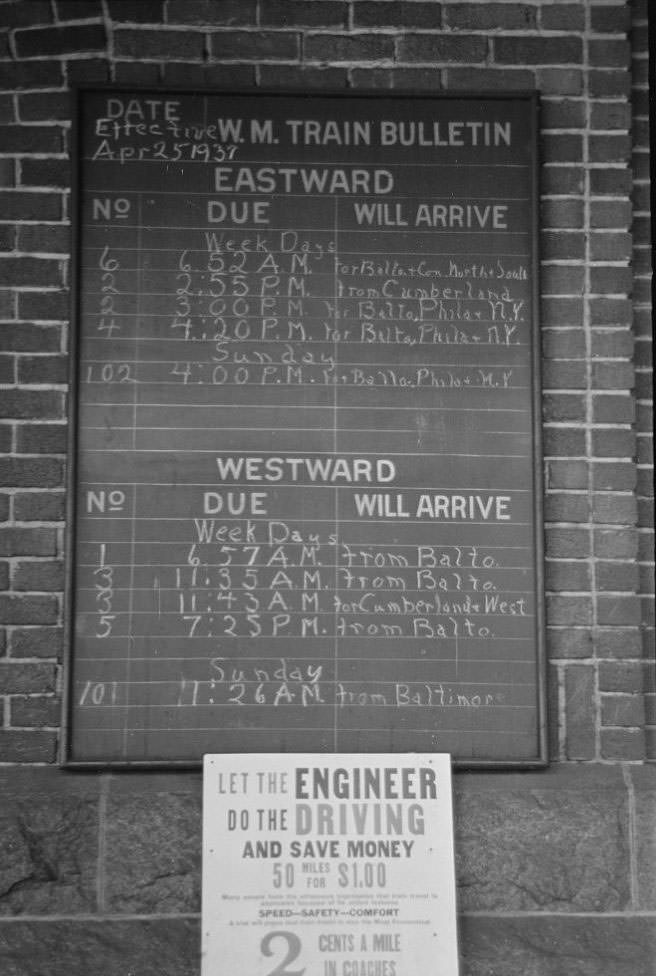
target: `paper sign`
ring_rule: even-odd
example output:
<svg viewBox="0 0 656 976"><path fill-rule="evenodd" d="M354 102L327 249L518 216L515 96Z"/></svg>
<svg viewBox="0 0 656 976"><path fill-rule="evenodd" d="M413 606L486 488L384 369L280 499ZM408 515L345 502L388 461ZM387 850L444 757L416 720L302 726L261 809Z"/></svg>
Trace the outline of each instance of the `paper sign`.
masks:
<svg viewBox="0 0 656 976"><path fill-rule="evenodd" d="M378 754L374 756L305 754L207 755L204 762L202 976L380 976L458 976L450 755L443 754Z"/></svg>

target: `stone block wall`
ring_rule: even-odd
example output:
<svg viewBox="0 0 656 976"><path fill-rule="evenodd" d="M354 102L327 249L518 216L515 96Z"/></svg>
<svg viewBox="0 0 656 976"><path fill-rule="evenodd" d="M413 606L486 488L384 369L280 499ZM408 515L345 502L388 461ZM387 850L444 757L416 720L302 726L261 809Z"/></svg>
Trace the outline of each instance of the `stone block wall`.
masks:
<svg viewBox="0 0 656 976"><path fill-rule="evenodd" d="M541 95L541 262L547 633L548 639L551 770L538 774L459 774L456 778L457 850L464 976L656 976L656 772L656 673L654 667L652 392L647 24L648 0L463 0L0 0L0 666L0 972L8 976L185 975L198 973L200 780L198 774L74 774L56 769L61 679L70 252L70 87L81 82L307 89L538 90Z"/></svg>

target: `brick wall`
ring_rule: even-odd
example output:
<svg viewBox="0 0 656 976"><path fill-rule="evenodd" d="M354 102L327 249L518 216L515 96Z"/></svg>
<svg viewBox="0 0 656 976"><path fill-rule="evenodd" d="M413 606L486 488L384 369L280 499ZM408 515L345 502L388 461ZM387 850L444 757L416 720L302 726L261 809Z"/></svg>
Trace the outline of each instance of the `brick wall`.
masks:
<svg viewBox="0 0 656 976"><path fill-rule="evenodd" d="M547 607L552 768L547 774L458 776L458 855L466 975L549 976L565 967L569 975L653 976L656 847L648 825L656 814L656 779L643 760L656 757L656 681L653 664L653 530L647 53L647 0L458 2L423 0L0 0L0 624L0 753L4 830L0 830L0 957L8 974L183 974L197 972L199 783L197 776L77 776L55 770L62 640L69 252L69 84L105 81L299 89L415 88L429 90L538 89L542 95L542 291Z"/></svg>
<svg viewBox="0 0 656 976"><path fill-rule="evenodd" d="M641 616L643 628L643 657L646 667L646 714L647 756L656 760L656 670L654 658L654 481L653 458L653 341L651 275L652 261L650 207L649 120L649 80L647 2L644 0L633 7L632 39L633 177L633 297L636 373L637 490Z"/></svg>

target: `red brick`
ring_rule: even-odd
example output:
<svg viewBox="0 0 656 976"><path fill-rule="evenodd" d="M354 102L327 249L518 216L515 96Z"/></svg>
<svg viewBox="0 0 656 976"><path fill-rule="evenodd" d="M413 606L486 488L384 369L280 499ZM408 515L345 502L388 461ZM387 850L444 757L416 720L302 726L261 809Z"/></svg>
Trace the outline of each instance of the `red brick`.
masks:
<svg viewBox="0 0 656 976"><path fill-rule="evenodd" d="M585 8L583 4L558 4L553 6L543 6L541 12L541 27L545 30L583 31L585 27Z"/></svg>
<svg viewBox="0 0 656 976"><path fill-rule="evenodd" d="M65 454L67 449L67 427L63 424L28 424L18 425L16 433L16 454Z"/></svg>
<svg viewBox="0 0 656 976"><path fill-rule="evenodd" d="M592 503L593 521L600 523L630 525L635 524L637 516L637 505L635 497L631 494L600 493L592 496Z"/></svg>
<svg viewBox="0 0 656 976"><path fill-rule="evenodd" d="M542 130L571 129L581 129L585 127L586 121L585 102L576 100L546 100L542 102L540 115Z"/></svg>
<svg viewBox="0 0 656 976"><path fill-rule="evenodd" d="M71 176L70 163L64 159L33 159L27 157L20 159L20 183L21 187L30 186L64 188L70 184Z"/></svg>
<svg viewBox="0 0 656 976"><path fill-rule="evenodd" d="M96 58L92 59L74 60L66 62L66 72L68 81L70 85L77 84L85 85L94 84L103 84L110 81L110 71L108 62L103 59Z"/></svg>
<svg viewBox="0 0 656 976"><path fill-rule="evenodd" d="M638 277L633 280L633 288L632 293L635 306L645 305L649 305L651 301L651 281L645 277L642 278ZM638 308L637 310L641 312L644 310ZM629 293L630 289L625 290Z"/></svg>
<svg viewBox="0 0 656 976"><path fill-rule="evenodd" d="M629 390L633 388L635 380L634 365L629 362L614 362L592 362L592 385L594 389Z"/></svg>
<svg viewBox="0 0 656 976"><path fill-rule="evenodd" d="M640 607L638 598L633 595L618 595L612 596L599 593L597 597L597 623L602 626L614 626L637 625L640 621Z"/></svg>
<svg viewBox="0 0 656 976"><path fill-rule="evenodd" d="M0 123L4 124L9 123L13 124L16 122L15 101L13 95L7 93L0 95Z"/></svg>
<svg viewBox="0 0 656 976"><path fill-rule="evenodd" d="M132 23L144 23L161 24L164 19L164 0L141 0L136 4L126 4L124 0L107 0L109 14L111 19L116 22L126 20ZM254 0L232 0L233 7L242 10L242 16L251 16ZM177 6L183 6L191 11L196 5L200 6L203 0L177 0ZM176 0L170 0L168 7L168 22L175 23L171 16L176 6ZM217 12L217 4L212 0L205 0L204 5L211 7ZM231 4L230 0L223 0L220 7L229 8ZM188 19L187 23L195 22Z"/></svg>
<svg viewBox="0 0 656 976"><path fill-rule="evenodd" d="M629 423L633 421L635 416L634 399L628 395L596 394L593 398L593 412L592 416L593 422L602 423Z"/></svg>
<svg viewBox="0 0 656 976"><path fill-rule="evenodd" d="M591 128L601 130L618 129L627 130L631 128L631 106L626 102L600 102L592 103L591 110Z"/></svg>
<svg viewBox="0 0 656 976"><path fill-rule="evenodd" d="M9 124L0 126L0 137L3 153L10 154L28 154L32 153L49 154L61 153L64 149L63 134L59 126L47 125L42 126L36 125Z"/></svg>
<svg viewBox="0 0 656 976"><path fill-rule="evenodd" d="M322 4L308 3L303 0L269 0L266 4L261 5L260 22L262 26L271 26L294 27L298 26L344 28L348 26L348 4L335 0L326 0ZM359 8L364 5L358 3L355 13L356 17ZM437 22L439 25L439 6L437 12ZM402 20L398 22L398 27L403 26ZM425 5L417 4L418 9ZM382 23L374 26L383 26Z"/></svg>
<svg viewBox="0 0 656 976"><path fill-rule="evenodd" d="M409 28L438 29L442 24L442 5L436 2L415 2L405 2L405 0L393 0L387 3L360 1L353 5L353 23L356 28L364 27L405 29ZM308 4L301 0L300 6L315 8L323 5ZM280 0L280 7L286 11L288 5L286 0ZM452 8L448 8L450 13Z"/></svg>
<svg viewBox="0 0 656 976"><path fill-rule="evenodd" d="M293 88L297 87L328 90L346 88L349 84L349 76L347 67L342 68L299 65L263 65L259 67L260 82L262 86ZM386 87L390 87L391 77L388 71ZM357 87L358 82L354 79L353 84Z"/></svg>
<svg viewBox="0 0 656 976"><path fill-rule="evenodd" d="M583 72L578 69L571 69L541 68L538 72L538 83L540 91L545 95L580 95L583 90Z"/></svg>
<svg viewBox="0 0 656 976"><path fill-rule="evenodd" d="M494 60L498 63L533 64L539 65L562 64L580 64L582 59L582 42L580 38L571 37L494 37Z"/></svg>
<svg viewBox="0 0 656 976"><path fill-rule="evenodd" d="M630 234L621 232L610 233L606 231L600 232L593 231L590 235L590 260L595 261L624 261L630 259L632 248L632 238Z"/></svg>
<svg viewBox="0 0 656 976"><path fill-rule="evenodd" d="M32 528L20 527L0 527L0 556L24 556L28 555L43 556L51 556L56 554L56 530L51 528L36 527Z"/></svg>
<svg viewBox="0 0 656 976"><path fill-rule="evenodd" d="M187 71L193 66L188 62L173 62L167 61L163 64L152 62L117 61L114 66L114 76L117 83L140 85L157 85L160 80L160 71L166 72L172 69L172 76L183 69Z"/></svg>
<svg viewBox="0 0 656 976"><path fill-rule="evenodd" d="M395 78L404 77L409 74L428 72L437 79L436 91L441 85L442 70L435 67L427 68L406 68L394 69L390 67L368 67L349 69L344 67L339 70L345 73L348 71L347 80L353 88L366 88L372 90L391 89L395 87Z"/></svg>
<svg viewBox="0 0 656 976"><path fill-rule="evenodd" d="M582 326L584 311L582 298L572 297L549 297L542 300L540 304L541 321L545 327L562 326Z"/></svg>
<svg viewBox="0 0 656 976"><path fill-rule="evenodd" d="M604 228L625 230L630 227L633 217L631 203L627 201L599 201L590 203L590 226L594 228Z"/></svg>
<svg viewBox="0 0 656 976"><path fill-rule="evenodd" d="M5 157L0 159L0 188L13 189L17 184L17 172L18 158Z"/></svg>
<svg viewBox="0 0 656 976"><path fill-rule="evenodd" d="M41 356L19 356L18 361L18 383L23 384L63 384L67 382L69 364L68 357L61 355L52 356L48 355Z"/></svg>
<svg viewBox="0 0 656 976"><path fill-rule="evenodd" d="M559 461L551 460L547 464L548 488L574 489L587 489L589 473L589 465L588 461L570 460Z"/></svg>
<svg viewBox="0 0 656 976"><path fill-rule="evenodd" d="M637 728L644 725L645 715L644 702L642 698L619 696L603 696L602 703L601 724L606 727L613 726Z"/></svg>
<svg viewBox="0 0 656 976"><path fill-rule="evenodd" d="M488 30L512 29L529 30L536 27L536 8L517 3L512 4L490 3L483 5L464 4L450 4L445 7L446 22L449 29Z"/></svg>
<svg viewBox="0 0 656 976"><path fill-rule="evenodd" d="M201 26L247 26L256 22L256 0L223 0L219 3L214 0L169 0L167 7L167 22L171 24L187 24ZM126 12L124 0L111 0L110 11L115 20L122 20ZM128 11L130 20L142 18L133 15L132 10ZM139 8L143 3L133 4L131 8ZM267 3L262 11L263 17L266 16ZM161 17L155 17L153 22L158 22ZM157 11L150 11L152 16Z"/></svg>
<svg viewBox="0 0 656 976"><path fill-rule="evenodd" d="M638 525L643 529L648 529L653 530L655 521L654 516L654 504L652 496L649 496L638 499ZM649 537L653 548L653 531L643 533ZM649 592L653 592L654 588L652 587ZM647 555L646 559L650 559L649 555Z"/></svg>
<svg viewBox="0 0 656 976"><path fill-rule="evenodd" d="M594 163L628 162L631 158L631 140L628 135L620 134L593 134L588 137L589 162Z"/></svg>
<svg viewBox="0 0 656 976"><path fill-rule="evenodd" d="M61 87L63 83L63 74L61 62L50 62L46 61L30 63L18 63L12 62L0 63L0 90L40 89ZM1 13L5 5L0 5Z"/></svg>
<svg viewBox="0 0 656 976"><path fill-rule="evenodd" d="M646 399L652 397L653 386L651 370L638 371L636 374L636 385L635 383L636 396Z"/></svg>
<svg viewBox="0 0 656 976"><path fill-rule="evenodd" d="M653 466L654 457L653 448L653 440L651 437L643 436L639 436L638 439L637 464L642 465L648 465Z"/></svg>
<svg viewBox="0 0 656 976"><path fill-rule="evenodd" d="M628 695L639 695L645 689L645 665L643 661L615 661L611 664L599 664L599 690L609 692Z"/></svg>
<svg viewBox="0 0 656 976"><path fill-rule="evenodd" d="M34 122L48 120L70 120L72 109L71 99L69 92L50 92L26 93L18 96L18 110L19 118L24 122Z"/></svg>
<svg viewBox="0 0 656 976"><path fill-rule="evenodd" d="M542 354L544 358L557 360L586 359L586 340L582 329L576 328L544 328L542 334Z"/></svg>
<svg viewBox="0 0 656 976"><path fill-rule="evenodd" d="M29 663L1 662L0 667L0 694L25 694L55 692L55 669L53 665L40 663ZM0 596L0 600L6 598Z"/></svg>
<svg viewBox="0 0 656 976"><path fill-rule="evenodd" d="M67 258L70 251L71 242L70 237L70 226L62 224L36 224L32 225L23 225L19 226L18 251L49 254L58 253Z"/></svg>
<svg viewBox="0 0 656 976"><path fill-rule="evenodd" d="M65 505L65 498L63 493L35 491L22 493L18 491L14 496L14 517L17 522L44 521L60 521L64 519Z"/></svg>
<svg viewBox="0 0 656 976"><path fill-rule="evenodd" d="M588 43L588 55L590 67L615 68L627 69L631 64L631 50L628 41L620 39L616 40L605 38L597 40L591 39Z"/></svg>
<svg viewBox="0 0 656 976"><path fill-rule="evenodd" d="M0 205L5 220L18 220L59 221L62 216L62 195L56 192L42 193L36 193L18 190L5 190L0 193Z"/></svg>
<svg viewBox="0 0 656 976"><path fill-rule="evenodd" d="M535 77L531 71L519 68L514 69L506 68L448 68L446 72L446 89L472 89L484 91L492 90L525 91L535 88Z"/></svg>
<svg viewBox="0 0 656 976"><path fill-rule="evenodd" d="M77 20L97 18L98 19L102 18L103 12L102 4L101 0L55 0L57 16L57 21Z"/></svg>
<svg viewBox="0 0 656 976"><path fill-rule="evenodd" d="M541 207L542 219L542 227L547 228L554 228L569 229L582 227L584 222L583 199L573 199L561 200L548 199L542 201Z"/></svg>
<svg viewBox="0 0 656 976"><path fill-rule="evenodd" d="M545 567L545 585L548 590L563 592L564 591L586 591L590 589L591 583L591 569L587 562L581 561L556 562L548 560Z"/></svg>
<svg viewBox="0 0 656 976"><path fill-rule="evenodd" d="M633 113L634 117L649 117L650 106L648 89L634 89L632 93L632 97Z"/></svg>
<svg viewBox="0 0 656 976"><path fill-rule="evenodd" d="M12 579L12 588L16 591L47 592L57 592L63 589L64 580L63 563L59 561L37 561L25 561L15 564Z"/></svg>
<svg viewBox="0 0 656 976"><path fill-rule="evenodd" d="M17 29L14 34L17 56L21 58L59 56L97 50L105 50L106 38L104 27L100 24L85 24L76 26Z"/></svg>
<svg viewBox="0 0 656 976"><path fill-rule="evenodd" d="M429 63L470 63L485 62L487 55L487 39L481 36L452 34L430 35L415 34L402 36L399 41L398 61L421 61Z"/></svg>
<svg viewBox="0 0 656 976"><path fill-rule="evenodd" d="M557 360L543 363L542 372L543 388L547 390L552 389L567 389L574 390L587 388L587 367L585 362L566 362Z"/></svg>
<svg viewBox="0 0 656 976"><path fill-rule="evenodd" d="M546 617L548 626L556 626L571 625L584 626L592 623L592 598L588 596L576 596L547 594L546 603Z"/></svg>
<svg viewBox="0 0 656 976"><path fill-rule="evenodd" d="M595 564L595 581L596 589L601 592L608 591L614 592L621 591L635 592L638 584L638 566L632 562L597 560Z"/></svg>
<svg viewBox="0 0 656 976"><path fill-rule="evenodd" d="M628 294L631 289L632 276L630 267L626 266L618 267L608 266L594 267L590 267L590 289L592 294L613 294L621 293ZM594 203L591 208L594 208Z"/></svg>
<svg viewBox="0 0 656 976"><path fill-rule="evenodd" d="M7 729L0 729L0 762L15 763L51 763L55 761L57 746L56 732L38 730L22 731Z"/></svg>
<svg viewBox="0 0 656 976"><path fill-rule="evenodd" d="M601 758L608 759L630 761L639 761L645 758L645 742L644 731L640 729L631 730L625 729L601 729Z"/></svg>
<svg viewBox="0 0 656 976"><path fill-rule="evenodd" d="M545 521L554 522L585 523L589 521L590 511L589 501L586 494L575 494L550 492L545 497L544 506Z"/></svg>
<svg viewBox="0 0 656 976"><path fill-rule="evenodd" d="M63 482L63 465L61 461L53 458L0 457L0 485L8 487L60 487Z"/></svg>
<svg viewBox="0 0 656 976"><path fill-rule="evenodd" d="M650 219L648 215L642 216L636 215L634 220L632 229L633 233L634 245L644 245L646 246L651 244L650 227Z"/></svg>
<svg viewBox="0 0 656 976"><path fill-rule="evenodd" d="M213 33L210 38L211 56L216 59L235 60L235 61L248 60L256 61L265 60L297 61L299 57L299 35L294 32L245 32L236 31ZM350 60L352 55L347 52L348 45L345 43L342 57L333 56L332 60ZM323 37L329 37L334 39L336 35L323 35L316 38L320 43ZM313 59L306 51L306 58ZM341 36L340 41L349 41ZM362 45L367 46L365 38ZM310 38L305 43L309 44ZM372 53L372 57L378 56Z"/></svg>
<svg viewBox="0 0 656 976"><path fill-rule="evenodd" d="M633 529L608 529L596 528L593 533L594 538L593 542L594 554L597 558L616 559L630 559L636 557L638 539L637 532Z"/></svg>
<svg viewBox="0 0 656 976"><path fill-rule="evenodd" d="M580 527L557 527L547 526L545 530L546 556L553 559L562 558L583 559L590 557L590 534L588 530Z"/></svg>
<svg viewBox="0 0 656 976"><path fill-rule="evenodd" d="M635 465L631 462L598 462L592 464L593 486L594 490L631 490L635 488L636 482L636 472Z"/></svg>
<svg viewBox="0 0 656 976"><path fill-rule="evenodd" d="M63 280L62 272L63 268L61 261L54 259L30 257L8 257L0 256L0 277L5 281L11 281L14 287L60 287Z"/></svg>
<svg viewBox="0 0 656 976"><path fill-rule="evenodd" d="M6 384L11 385L15 383L16 369L16 357L11 355L6 355L2 354L0 357L0 384ZM4 440L5 434L3 434L2 446L0 448L0 452L7 452L11 449L6 446L8 442Z"/></svg>
<svg viewBox="0 0 656 976"><path fill-rule="evenodd" d="M32 626L24 628L14 628L11 633L10 652L13 659L24 658L60 659L63 651L63 633L61 628Z"/></svg>
<svg viewBox="0 0 656 976"><path fill-rule="evenodd" d="M604 195L619 196L628 195L631 191L631 174L629 170L623 167L608 167L604 168L591 169L590 174L590 193L597 196Z"/></svg>
<svg viewBox="0 0 656 976"><path fill-rule="evenodd" d="M69 305L70 297L68 291L60 290L61 291L37 292L28 291L19 293L18 299L19 303L19 318L28 320L65 321L69 318Z"/></svg>
<svg viewBox="0 0 656 976"><path fill-rule="evenodd" d="M544 432L543 444L545 456L582 456L586 455L585 442L585 431L574 428L561 427L555 428L547 427Z"/></svg>
<svg viewBox="0 0 656 976"><path fill-rule="evenodd" d="M607 33L622 33L627 32L630 28L631 16L631 12L625 3L619 3L614 6L602 6L595 4L591 6L591 26L593 31Z"/></svg>
<svg viewBox="0 0 656 976"><path fill-rule="evenodd" d="M630 429L614 428L604 428L592 431L592 449L594 457L633 457L635 453L636 441L634 432Z"/></svg>
<svg viewBox="0 0 656 976"><path fill-rule="evenodd" d="M562 629L556 628L549 628L547 632L549 653L549 659L555 659L561 658L570 659L589 658L592 654L592 635L588 629L567 627Z"/></svg>
<svg viewBox="0 0 656 976"><path fill-rule="evenodd" d="M129 58L157 60L169 58L177 60L203 60L205 39L203 32L179 31L168 31L153 29L140 29L118 28L113 31L114 45L114 54L117 59ZM231 34L226 36L237 37Z"/></svg>
<svg viewBox="0 0 656 976"><path fill-rule="evenodd" d="M604 297L591 299L589 304L590 310L590 318L592 326L630 326L632 321L632 304L628 299Z"/></svg>
<svg viewBox="0 0 656 976"><path fill-rule="evenodd" d="M592 69L587 72L589 93L592 98L598 98L629 97L631 88L630 74L625 70L596 70Z"/></svg>
<svg viewBox="0 0 656 976"><path fill-rule="evenodd" d="M591 338L591 353L594 360L609 358L622 358L629 359L633 357L634 339L628 329L603 330L593 330ZM630 388L633 376L633 370L630 363L623 363L618 365L620 370L620 388ZM599 363L593 363L593 377L600 371L597 385L601 385L612 388L612 383L605 382L608 378L605 374L607 364Z"/></svg>
<svg viewBox="0 0 656 976"><path fill-rule="evenodd" d="M596 749L595 736L595 677L593 667L585 665L568 665L565 669L565 718L566 740L566 757L571 760L588 760L594 758Z"/></svg>
<svg viewBox="0 0 656 976"><path fill-rule="evenodd" d="M53 20L53 15L51 5L48 0L30 0L29 5L22 0L15 2L7 2L0 5L0 28L8 27L12 30L19 27L23 27L50 24Z"/></svg>
<svg viewBox="0 0 656 976"><path fill-rule="evenodd" d="M585 270L582 266L572 265L542 265L540 276L542 295L582 295L585 285Z"/></svg>
<svg viewBox="0 0 656 976"><path fill-rule="evenodd" d="M7 320L12 320L16 318L16 298L19 293L5 289L0 289L0 318ZM0 332L7 332L7 326L0 323ZM2 347L0 343L0 348Z"/></svg>
<svg viewBox="0 0 656 976"><path fill-rule="evenodd" d="M4 391L0 408L0 415L16 419L43 418L59 418L63 416L63 398L61 393L48 390L35 390L13 389Z"/></svg>
<svg viewBox="0 0 656 976"><path fill-rule="evenodd" d="M546 163L575 162L581 161L583 157L583 139L582 135L571 133L544 134L541 144L542 161Z"/></svg>
<svg viewBox="0 0 656 976"><path fill-rule="evenodd" d="M61 718L61 701L53 696L40 695L42 696L18 697L11 697L9 701L10 708L9 717L10 726L14 728L41 728L46 727L55 728L59 725Z"/></svg>
<svg viewBox="0 0 656 976"><path fill-rule="evenodd" d="M60 328L56 326L44 326L27 323L17 324L0 324L0 345L5 351L22 352L59 351L61 344L61 335Z"/></svg>
<svg viewBox="0 0 656 976"><path fill-rule="evenodd" d="M546 165L541 168L541 184L542 192L547 195L554 194L579 195L584 193L585 174L581 166L560 166Z"/></svg>
<svg viewBox="0 0 656 976"><path fill-rule="evenodd" d="M545 422L584 421L586 416L586 403L582 394L559 394L545 394L542 399L543 418Z"/></svg>
<svg viewBox="0 0 656 976"><path fill-rule="evenodd" d="M217 64L199 64L167 61L163 66L163 79L166 83L186 85L190 84L240 87L245 88L252 87L255 83L255 69L253 65ZM276 82L272 87L280 86L281 82ZM146 64L139 67L147 67Z"/></svg>
<svg viewBox="0 0 656 976"><path fill-rule="evenodd" d="M562 760L560 737L560 715L562 708L560 701L561 694L560 687L560 669L556 663L548 659L547 675L547 706L549 713L555 720L550 721L547 728L548 742L548 756L550 760Z"/></svg>
<svg viewBox="0 0 656 976"><path fill-rule="evenodd" d="M29 595L21 596L0 594L0 624L55 624L58 619L58 604L55 595ZM3 678L0 674L0 683Z"/></svg>

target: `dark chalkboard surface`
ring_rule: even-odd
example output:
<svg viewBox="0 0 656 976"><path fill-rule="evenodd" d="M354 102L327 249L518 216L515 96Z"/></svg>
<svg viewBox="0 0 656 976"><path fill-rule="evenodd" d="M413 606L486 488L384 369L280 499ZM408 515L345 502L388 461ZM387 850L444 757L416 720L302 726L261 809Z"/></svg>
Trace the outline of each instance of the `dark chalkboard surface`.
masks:
<svg viewBox="0 0 656 976"><path fill-rule="evenodd" d="M294 751L441 751L464 765L538 765L544 761L543 644L536 239L536 104L533 96L308 95L105 89L80 90L76 131L76 308L67 717L64 761L73 764L195 764L204 753Z"/></svg>

